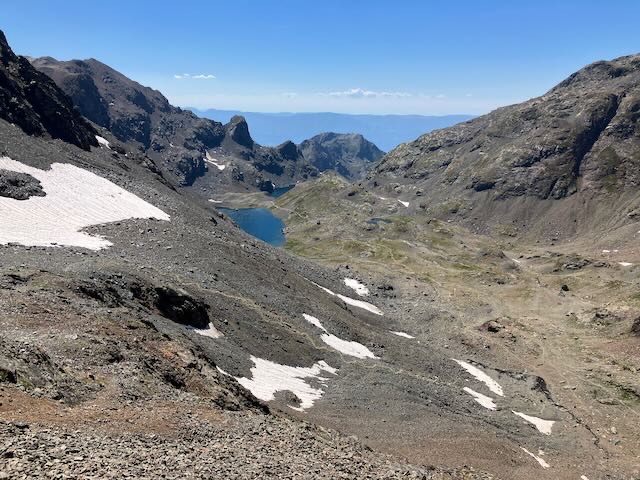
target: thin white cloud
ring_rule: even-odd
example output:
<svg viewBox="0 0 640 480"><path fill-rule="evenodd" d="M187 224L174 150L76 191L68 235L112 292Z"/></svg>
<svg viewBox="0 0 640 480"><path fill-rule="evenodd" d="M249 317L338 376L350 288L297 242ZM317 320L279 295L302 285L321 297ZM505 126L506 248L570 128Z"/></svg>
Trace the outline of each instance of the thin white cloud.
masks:
<svg viewBox="0 0 640 480"><path fill-rule="evenodd" d="M413 95L407 92L397 92L375 91L358 88L354 88L344 91L338 91L326 93L320 93L320 95L333 97L346 98L374 98L387 97L401 98L412 97Z"/></svg>
<svg viewBox="0 0 640 480"><path fill-rule="evenodd" d="M202 80L216 79L216 76L215 76L211 74L198 74L194 75L186 73L183 74L178 74L174 75L175 80L176 79L204 79Z"/></svg>
<svg viewBox="0 0 640 480"><path fill-rule="evenodd" d="M442 99L446 98L446 95L444 94L439 94L434 98L438 99Z"/></svg>
<svg viewBox="0 0 640 480"><path fill-rule="evenodd" d="M298 97L298 93L294 92L284 92L280 94L283 97L290 98L294 98Z"/></svg>

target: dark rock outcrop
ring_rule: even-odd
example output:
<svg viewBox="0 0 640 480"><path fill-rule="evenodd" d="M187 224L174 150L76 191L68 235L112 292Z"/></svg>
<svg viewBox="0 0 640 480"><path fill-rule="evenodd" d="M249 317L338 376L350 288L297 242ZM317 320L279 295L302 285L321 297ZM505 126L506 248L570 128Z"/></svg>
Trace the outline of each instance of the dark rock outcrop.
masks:
<svg viewBox="0 0 640 480"><path fill-rule="evenodd" d="M96 132L75 108L71 100L51 79L34 68L27 58L15 55L9 46L3 32L0 30L0 106L0 118L16 125L29 135L49 135L87 150L92 146L98 146L95 138Z"/></svg>
<svg viewBox="0 0 640 480"><path fill-rule="evenodd" d="M0 197L6 197L18 200L26 200L33 196L44 196L46 195L42 187L41 182L29 174L21 173L0 169Z"/></svg>

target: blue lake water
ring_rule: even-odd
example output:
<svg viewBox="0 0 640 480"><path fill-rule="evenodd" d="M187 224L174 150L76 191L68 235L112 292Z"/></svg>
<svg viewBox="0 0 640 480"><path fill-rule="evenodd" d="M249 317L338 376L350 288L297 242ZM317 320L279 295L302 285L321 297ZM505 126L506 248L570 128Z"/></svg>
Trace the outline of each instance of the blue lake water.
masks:
<svg viewBox="0 0 640 480"><path fill-rule="evenodd" d="M277 198L281 196L291 190L295 185L290 185L288 186L275 188L274 191L269 194L272 198Z"/></svg>
<svg viewBox="0 0 640 480"><path fill-rule="evenodd" d="M261 240L274 246L283 246L286 241L284 231L285 225L283 221L273 214L270 210L263 208L251 208L239 209L219 208L219 210L229 217L243 230L253 236Z"/></svg>

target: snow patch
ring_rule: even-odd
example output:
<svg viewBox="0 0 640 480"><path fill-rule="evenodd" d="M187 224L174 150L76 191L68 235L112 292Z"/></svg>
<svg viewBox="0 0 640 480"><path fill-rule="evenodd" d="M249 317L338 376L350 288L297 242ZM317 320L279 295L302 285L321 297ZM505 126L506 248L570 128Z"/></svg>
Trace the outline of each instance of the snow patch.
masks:
<svg viewBox="0 0 640 480"><path fill-rule="evenodd" d="M220 331L216 329L214 325L211 322L206 329L201 329L190 327L189 329L200 335L208 337L215 339L220 338L224 336Z"/></svg>
<svg viewBox="0 0 640 480"><path fill-rule="evenodd" d="M211 155L207 152L206 151L205 162L206 162L218 168L218 170L223 171L226 167L226 165L221 163L216 159L210 156Z"/></svg>
<svg viewBox="0 0 640 480"><path fill-rule="evenodd" d="M0 157L0 168L30 175L39 180L46 195L45 197L32 197L24 201L0 197L0 244L17 243L22 245L51 247L60 245L81 247L93 250L98 250L109 247L112 243L101 237L81 232L86 227L130 219L141 219L152 218L160 220L169 221L171 217L159 209L102 177L73 165L56 163L52 165L49 170L41 170L13 160L7 157Z"/></svg>
<svg viewBox="0 0 640 480"><path fill-rule="evenodd" d="M101 147L105 147L109 149L110 149L110 142L108 141L103 137L96 135L95 137L97 141Z"/></svg>
<svg viewBox="0 0 640 480"><path fill-rule="evenodd" d="M405 207L409 207L410 203L405 201L399 200L397 201Z"/></svg>
<svg viewBox="0 0 640 480"><path fill-rule="evenodd" d="M580 479L583 480L589 480L585 475L581 475Z"/></svg>
<svg viewBox="0 0 640 480"><path fill-rule="evenodd" d="M627 262L618 262L619 264L620 265L624 267L628 267L633 266L633 263Z"/></svg>
<svg viewBox="0 0 640 480"><path fill-rule="evenodd" d="M209 199L208 201L212 203L217 204L224 203L222 202L224 201L220 200Z"/></svg>
<svg viewBox="0 0 640 480"><path fill-rule="evenodd" d="M310 323L314 325L322 330L326 333L329 333L321 323L320 320L313 316L303 313L303 317Z"/></svg>
<svg viewBox="0 0 640 480"><path fill-rule="evenodd" d="M526 421L532 424L542 433L547 435L551 434L552 427L555 421L541 419L537 417L527 415L520 412L514 411L512 409L512 413L522 418Z"/></svg>
<svg viewBox="0 0 640 480"><path fill-rule="evenodd" d="M367 302L350 298L340 294L337 294L330 290L317 284L316 285L327 293L333 296L337 296L339 298L344 302L355 307L359 308L364 309L378 315L383 315L383 312L377 307Z"/></svg>
<svg viewBox="0 0 640 480"><path fill-rule="evenodd" d="M338 371L323 361L316 363L311 367L294 367L280 364L256 357L252 355L251 359L255 366L251 368L252 378L236 377L237 381L257 398L266 402L274 400L276 391L290 391L298 397L301 404L297 407L289 407L295 410L303 411L313 406L314 402L323 396L324 390L312 387L308 381L315 379L320 379L323 371L334 374Z"/></svg>
<svg viewBox="0 0 640 480"><path fill-rule="evenodd" d="M484 372L478 368L466 362L456 359L452 359L478 380L482 382L494 393L500 396L504 396L503 390L500 384Z"/></svg>
<svg viewBox="0 0 640 480"><path fill-rule="evenodd" d="M345 285L352 289L360 296L368 296L370 292L368 288L363 284L358 281L359 280L349 278L345 278L344 281Z"/></svg>
<svg viewBox="0 0 640 480"><path fill-rule="evenodd" d="M471 389L472 388L464 387L463 390L473 396L475 401L484 407L490 410L496 410L496 405L491 397L486 396Z"/></svg>
<svg viewBox="0 0 640 480"><path fill-rule="evenodd" d="M523 447L520 447L522 450L533 458L539 463L542 468L547 469L551 466L543 459L537 456Z"/></svg>
<svg viewBox="0 0 640 480"><path fill-rule="evenodd" d="M396 331L390 331L390 333L391 333L398 336L410 339L416 338L415 337L404 332Z"/></svg>
<svg viewBox="0 0 640 480"><path fill-rule="evenodd" d="M321 335L321 340L328 345L341 353L363 359L368 358L377 359L377 357L365 346L357 342L345 340L329 333L319 320L315 317L304 313L303 316L307 321L325 332L325 333Z"/></svg>
<svg viewBox="0 0 640 480"><path fill-rule="evenodd" d="M363 359L366 358L377 359L377 357L365 346L357 342L344 340L331 334L323 334L321 337L322 341L336 350L344 354Z"/></svg>

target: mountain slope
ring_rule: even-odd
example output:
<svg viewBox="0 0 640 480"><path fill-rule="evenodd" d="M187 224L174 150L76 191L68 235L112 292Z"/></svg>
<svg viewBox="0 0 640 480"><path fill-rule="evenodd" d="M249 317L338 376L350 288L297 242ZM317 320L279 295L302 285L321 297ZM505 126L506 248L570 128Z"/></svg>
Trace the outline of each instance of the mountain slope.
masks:
<svg viewBox="0 0 640 480"><path fill-rule="evenodd" d="M0 112L0 118L17 125L27 133L41 135L46 133L55 138L70 142L86 150L93 146L97 146L96 133L90 125L74 108L72 103L55 85L48 77L33 69L26 58L16 56L9 47L3 33L0 31L0 104L4 105Z"/></svg>
<svg viewBox="0 0 640 480"><path fill-rule="evenodd" d="M365 115L330 113L267 113L232 111L211 109L201 110L189 108L200 116L224 122L237 115L244 116L252 127L254 137L263 145L277 145L288 139L298 143L324 132L334 132L348 134L354 132L359 133L382 149L388 151L400 144L414 139L421 134L435 129L444 128L474 117L470 115L452 115L434 116L412 115Z"/></svg>
<svg viewBox="0 0 640 480"><path fill-rule="evenodd" d="M282 149L262 147L251 140L246 123L241 117L235 117L226 125L198 117L191 112L172 106L160 92L141 85L95 59L83 60L59 61L49 57L32 59L32 64L40 71L52 78L72 99L82 114L97 125L109 131L117 140L134 146L159 163L182 186L192 186L198 178L199 187L195 191L239 188L253 190L259 187L271 188L272 182L280 186L288 185L317 172L296 152L283 154ZM225 173L212 162L207 162L207 153L225 158L225 165L233 164Z"/></svg>
<svg viewBox="0 0 640 480"><path fill-rule="evenodd" d="M323 133L301 143L299 147L304 157L320 171L334 170L346 178L354 180L364 177L371 166L385 154L377 146L365 139L362 135L354 134Z"/></svg>
<svg viewBox="0 0 640 480"><path fill-rule="evenodd" d="M390 152L377 166L371 177L378 184L394 182L404 185L398 191L405 190L410 198L413 188L425 194L422 201L425 207L437 212L437 205L456 204L456 213L491 221L490 217L499 213L509 222L538 221L555 200L566 200L555 205L566 205L567 219L556 218L561 213L551 212L551 217L557 228L572 231L593 227L580 212L568 206L577 202L615 202L616 198L627 195L635 196L640 182L638 171L640 164L640 56L629 56L606 62L598 62L584 68L542 96L517 105L501 108L489 114L452 127L427 134ZM623 216L637 207L637 201L624 207ZM597 220L604 220L608 214L604 211L596 214Z"/></svg>

